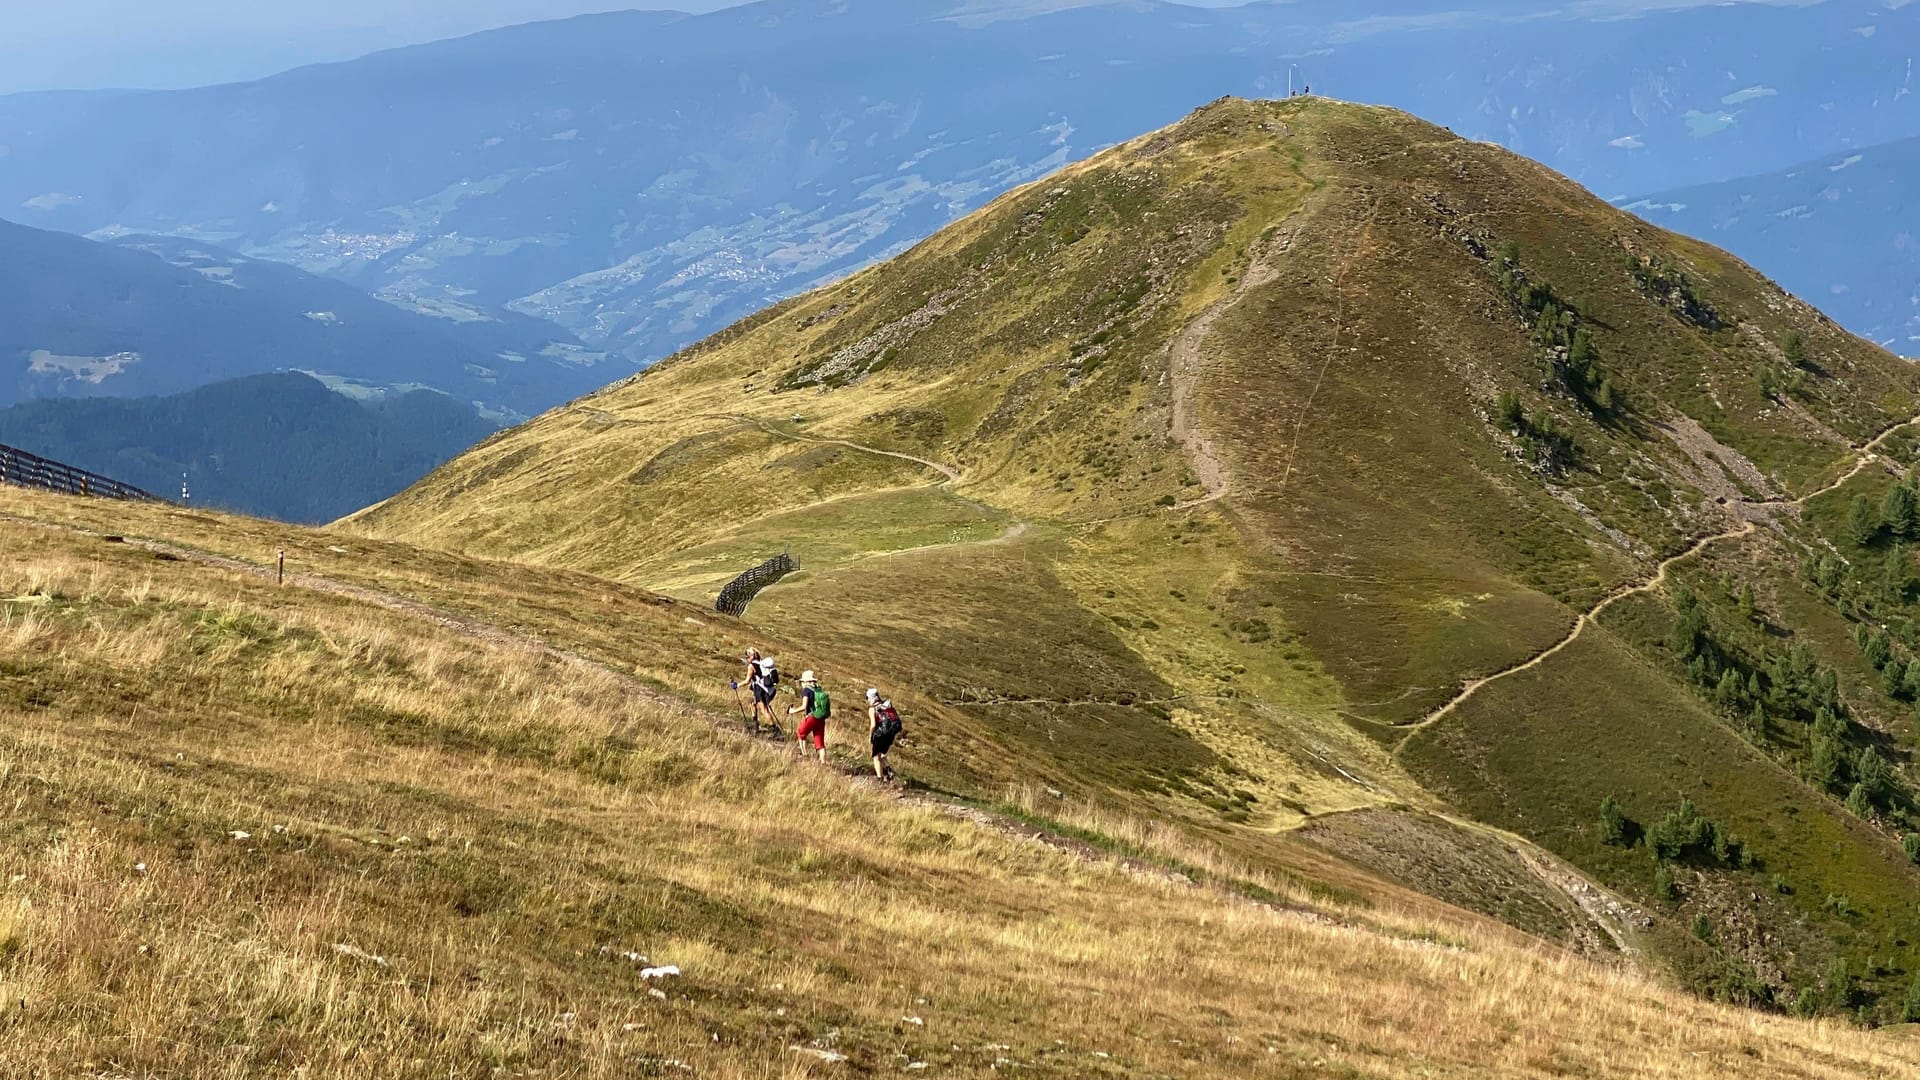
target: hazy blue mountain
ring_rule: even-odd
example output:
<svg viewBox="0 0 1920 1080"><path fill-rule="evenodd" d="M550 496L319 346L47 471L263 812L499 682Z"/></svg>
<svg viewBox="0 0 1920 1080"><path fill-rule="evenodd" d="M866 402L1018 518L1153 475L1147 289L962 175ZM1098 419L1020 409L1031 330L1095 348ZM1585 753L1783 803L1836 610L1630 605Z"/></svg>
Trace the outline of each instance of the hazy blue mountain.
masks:
<svg viewBox="0 0 1920 1080"><path fill-rule="evenodd" d="M606 380L575 359L579 346L562 330L518 315L461 323L402 311L346 284L180 240L127 238L114 245L0 221L0 406L34 398L148 395L175 392L242 375L285 370L307 371L363 396L427 387L499 416L530 415L595 387Z"/></svg>
<svg viewBox="0 0 1920 1080"><path fill-rule="evenodd" d="M423 390L360 403L333 392L306 374L253 375L166 397L38 400L0 410L0 442L75 465L167 497L177 496L184 474L195 502L303 523L331 521L396 493L496 430L467 406L439 393Z"/></svg>
<svg viewBox="0 0 1920 1080"><path fill-rule="evenodd" d="M503 307L558 322L588 344L636 361L657 357L777 298L899 250L1010 187L1224 94L1280 96L1294 73L1323 93L1396 105L1539 158L1614 197L1771 170L1825 152L1920 134L1920 105L1909 92L1920 6L1849 0L1797 6L1729 4L1621 18L1618 4L1583 2L1552 10L1503 0L1440 13L1410 0L1304 0L1208 10L1142 0L1105 4L964 0L768 0L703 16L631 12L536 24L295 71L258 82L168 93L34 94L0 99L0 209L67 231L123 230L190 237L344 279L402 306L443 314Z"/></svg>
<svg viewBox="0 0 1920 1080"><path fill-rule="evenodd" d="M675 2L574 0L329 0L325 3L253 2L242 0L83 0L79 3L8 3L5 35L0 35L0 91L97 88L178 88L258 78L301 65L347 60L378 50L437 40L491 28L624 6L703 11L726 5L718 0L679 0Z"/></svg>
<svg viewBox="0 0 1920 1080"><path fill-rule="evenodd" d="M1819 306L1848 327L1905 355L1920 356L1920 139L1911 139L1822 158L1779 172L1727 182L1671 191L1630 204L1628 208L1666 227L1697 235L1731 250L1775 276L1784 286Z"/></svg>

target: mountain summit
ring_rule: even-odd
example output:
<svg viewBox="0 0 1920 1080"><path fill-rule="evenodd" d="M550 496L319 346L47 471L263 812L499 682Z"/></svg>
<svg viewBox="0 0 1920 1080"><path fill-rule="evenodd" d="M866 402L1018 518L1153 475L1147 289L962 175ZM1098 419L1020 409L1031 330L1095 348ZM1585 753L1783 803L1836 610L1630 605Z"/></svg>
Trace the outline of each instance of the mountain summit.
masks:
<svg viewBox="0 0 1920 1080"><path fill-rule="evenodd" d="M1727 254L1648 226L1535 163L1390 110L1313 100L1225 101L1005 197L893 261L760 314L635 378L490 441L351 525L378 535L605 574L706 602L734 573L789 546L805 571L761 596L747 618L792 641L889 674L957 785L1031 784L1163 817L1263 866L1297 866L1303 849L1329 850L1417 888L1589 951L1653 956L1699 988L1736 1000L1833 1009L1833 970L1849 971L1844 1006L1892 1018L1916 969L1909 896L1920 881L1898 841L1916 822L1903 762L1912 743L1911 501L1920 372L1834 325ZM1550 872L1520 834L1581 870Z"/></svg>

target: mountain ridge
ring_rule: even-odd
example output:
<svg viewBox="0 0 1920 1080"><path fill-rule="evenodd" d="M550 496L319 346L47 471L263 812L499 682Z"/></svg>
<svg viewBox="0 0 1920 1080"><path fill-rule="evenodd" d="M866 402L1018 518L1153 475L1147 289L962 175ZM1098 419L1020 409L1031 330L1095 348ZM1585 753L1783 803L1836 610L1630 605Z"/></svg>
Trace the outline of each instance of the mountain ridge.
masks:
<svg viewBox="0 0 1920 1080"><path fill-rule="evenodd" d="M1220 95L1277 96L1298 81L1415 108L1462 131L1543 157L1610 194L1634 194L1920 130L1905 97L1877 104L1905 67L1897 46L1914 11L1738 5L1580 24L1583 49L1562 48L1563 23L1439 26L1389 18L1363 36L1337 33L1325 8L1080 8L968 30L934 17L954 4L831 6L764 3L623 32L621 20L536 26L210 92L0 103L0 142L11 150L0 201L35 223L85 233L114 228L196 237L348 280L401 306L445 312L513 305L637 364L667 355L773 300L893 254L1000 193ZM1817 86L1775 58L1810 42L1834 58ZM1471 55L1486 89L1463 93L1455 57ZM1752 69L1789 72L1772 85L1738 80ZM1603 58L1635 57L1625 77ZM847 60L825 73L820 55Z"/></svg>
<svg viewBox="0 0 1920 1080"><path fill-rule="evenodd" d="M1619 932L1683 981L1742 1001L1815 1009L1827 963L1864 964L1856 949L1902 936L1916 872L1894 841L1911 822L1906 705L1858 676L1852 602L1812 594L1790 567L1836 541L1833 504L1905 481L1920 377L1719 251L1633 220L1551 170L1391 110L1318 100L1224 101L1011 193L890 262L772 308L607 391L503 435L344 526L358 533L603 574L693 600L789 543L805 570L760 594L750 622L915 686L962 743L1024 760L1032 783L1165 816L1258 863L1272 835L1304 830L1375 871L1408 872L1389 836L1415 835L1445 849L1449 814L1527 836L1649 915ZM1685 798L1726 842L1718 863L1602 840L1591 822L1604 800L1652 829ZM1842 808L1813 762L1842 748L1896 778ZM1726 581L1745 580L1765 610L1802 609L1788 647L1737 621ZM1901 956L1861 994L1888 1016L1916 962ZM1731 900L1763 864L1790 890L1750 904ZM1589 678L1612 682L1628 709L1615 716L1581 693ZM1687 920L1758 926L1757 936L1694 937ZM1601 949L1605 932L1524 924ZM1665 623L1697 616L1708 628L1672 645ZM1528 920L1490 894L1471 895L1475 911ZM1377 836L1334 825L1352 813L1382 821ZM1578 745L1585 772L1569 773L1561 744ZM1846 917L1819 906L1826 895L1851 897ZM1799 855L1839 845L1825 868Z"/></svg>

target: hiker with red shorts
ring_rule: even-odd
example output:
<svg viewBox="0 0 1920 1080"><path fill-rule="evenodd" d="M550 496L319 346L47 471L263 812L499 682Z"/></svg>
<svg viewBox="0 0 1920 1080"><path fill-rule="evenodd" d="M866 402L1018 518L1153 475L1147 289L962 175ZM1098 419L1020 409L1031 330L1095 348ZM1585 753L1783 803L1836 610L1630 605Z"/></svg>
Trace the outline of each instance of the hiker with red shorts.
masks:
<svg viewBox="0 0 1920 1080"><path fill-rule="evenodd" d="M807 670L801 676L801 705L788 709L788 715L805 714L796 731L796 756L805 756L805 742L811 737L821 765L826 765L826 725L831 716L831 703L829 694L821 687L813 671Z"/></svg>

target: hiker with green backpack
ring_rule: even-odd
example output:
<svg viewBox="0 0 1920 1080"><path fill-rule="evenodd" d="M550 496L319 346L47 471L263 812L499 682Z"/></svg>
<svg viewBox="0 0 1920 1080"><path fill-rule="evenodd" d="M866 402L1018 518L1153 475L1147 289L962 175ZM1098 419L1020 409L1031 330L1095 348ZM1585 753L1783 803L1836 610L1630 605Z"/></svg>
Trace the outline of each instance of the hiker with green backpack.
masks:
<svg viewBox="0 0 1920 1080"><path fill-rule="evenodd" d="M796 756L804 756L806 743L811 737L821 765L827 764L826 745L826 725L831 716L831 699L827 691L820 685L814 672L808 669L801 676L801 705L788 709L788 715L805 714L796 731Z"/></svg>

